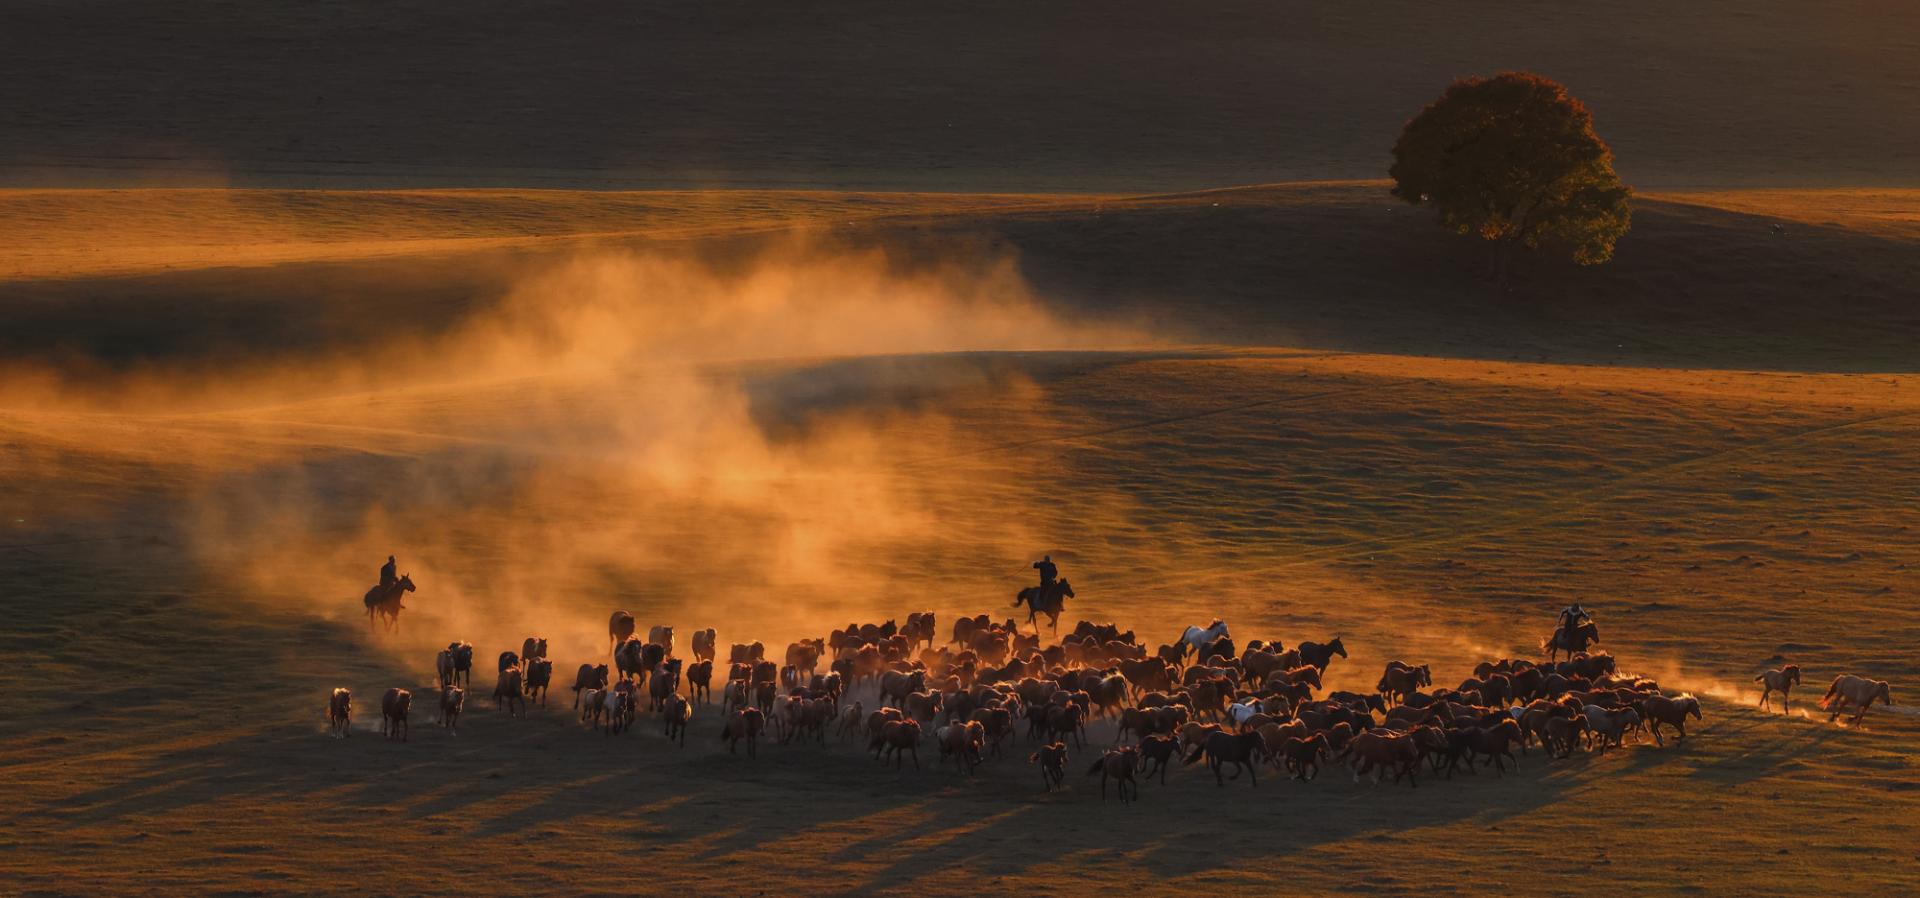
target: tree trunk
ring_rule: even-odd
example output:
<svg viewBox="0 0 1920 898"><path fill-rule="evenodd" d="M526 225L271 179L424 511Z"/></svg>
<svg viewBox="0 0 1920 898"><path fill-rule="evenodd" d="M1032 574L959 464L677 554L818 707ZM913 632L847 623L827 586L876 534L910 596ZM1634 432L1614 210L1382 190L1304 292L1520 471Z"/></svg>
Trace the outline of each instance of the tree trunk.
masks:
<svg viewBox="0 0 1920 898"><path fill-rule="evenodd" d="M1496 297L1504 299L1510 288L1513 257L1517 241L1512 239L1503 239L1496 242L1494 257L1494 277Z"/></svg>

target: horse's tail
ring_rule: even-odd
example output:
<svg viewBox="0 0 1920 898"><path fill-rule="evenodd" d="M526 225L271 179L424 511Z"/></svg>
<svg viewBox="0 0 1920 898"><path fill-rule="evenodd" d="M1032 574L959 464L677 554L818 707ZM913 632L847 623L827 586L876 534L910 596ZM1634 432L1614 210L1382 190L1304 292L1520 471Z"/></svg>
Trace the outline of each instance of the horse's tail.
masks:
<svg viewBox="0 0 1920 898"><path fill-rule="evenodd" d="M1183 761L1183 765L1191 765L1196 763L1205 755L1206 751L1205 746L1203 745L1195 748Z"/></svg>
<svg viewBox="0 0 1920 898"><path fill-rule="evenodd" d="M1766 673L1754 677L1752 682L1763 682L1766 678Z"/></svg>
<svg viewBox="0 0 1920 898"><path fill-rule="evenodd" d="M1828 709L1838 693L1838 688L1840 681L1837 677L1833 682L1828 691L1818 703L1818 707L1822 709Z"/></svg>

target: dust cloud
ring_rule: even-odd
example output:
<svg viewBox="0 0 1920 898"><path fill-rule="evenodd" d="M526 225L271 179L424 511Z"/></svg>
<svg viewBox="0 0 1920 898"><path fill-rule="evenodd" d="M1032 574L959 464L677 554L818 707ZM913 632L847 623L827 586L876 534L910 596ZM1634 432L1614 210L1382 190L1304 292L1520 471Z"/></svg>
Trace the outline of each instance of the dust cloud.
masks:
<svg viewBox="0 0 1920 898"><path fill-rule="evenodd" d="M616 607L633 612L643 627L718 628L721 640L780 640L921 608L981 605L975 582L1000 604L1005 571L1023 569L1033 544L1002 471L989 463L937 462L988 440L941 410L957 394L990 407L997 428L1018 434L1045 396L998 353L1143 346L1137 330L1059 320L1027 289L1012 258L905 264L882 251L831 249L796 241L726 265L642 252L593 253L525 273L501 304L440 339L394 344L225 381L199 372L176 383L152 376L101 402L153 406L160 396L195 410L178 421L235 441L193 485L182 523L196 561L235 594L367 628L362 597L388 553L415 582L396 633L376 638L420 666L450 640L474 642L483 661L535 634L547 638L568 682L576 661L606 656L606 618Z"/></svg>

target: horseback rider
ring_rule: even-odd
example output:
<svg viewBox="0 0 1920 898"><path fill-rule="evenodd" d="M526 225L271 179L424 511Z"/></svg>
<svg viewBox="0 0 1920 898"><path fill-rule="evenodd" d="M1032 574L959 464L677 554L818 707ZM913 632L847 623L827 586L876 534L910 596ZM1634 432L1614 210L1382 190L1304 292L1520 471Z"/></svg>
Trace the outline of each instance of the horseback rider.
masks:
<svg viewBox="0 0 1920 898"><path fill-rule="evenodd" d="M384 589L389 588L398 582L397 567L395 556L390 555L380 570L379 586Z"/></svg>
<svg viewBox="0 0 1920 898"><path fill-rule="evenodd" d="M1050 555L1045 555L1042 559L1031 566L1039 572L1040 582L1040 595L1044 597L1049 595L1054 586L1058 573L1057 567L1051 560Z"/></svg>
<svg viewBox="0 0 1920 898"><path fill-rule="evenodd" d="M1581 625L1591 620L1590 614L1576 602L1575 602L1560 611L1559 615L1556 633L1571 633Z"/></svg>

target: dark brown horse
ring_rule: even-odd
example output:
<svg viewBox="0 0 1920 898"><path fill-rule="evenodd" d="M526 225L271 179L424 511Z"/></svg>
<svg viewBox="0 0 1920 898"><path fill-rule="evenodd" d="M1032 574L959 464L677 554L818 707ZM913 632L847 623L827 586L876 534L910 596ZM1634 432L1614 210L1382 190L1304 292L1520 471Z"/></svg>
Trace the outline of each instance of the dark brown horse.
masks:
<svg viewBox="0 0 1920 898"><path fill-rule="evenodd" d="M1188 755L1184 764L1191 765L1197 762L1204 756L1210 769L1215 773L1217 785L1223 786L1227 778L1222 775L1223 765L1230 763L1236 766L1236 772L1231 778L1235 779L1244 771L1250 775L1252 785L1257 787L1257 766L1254 762L1256 756L1263 748L1262 737L1256 732L1240 732L1230 733L1222 731L1209 734L1203 744Z"/></svg>
<svg viewBox="0 0 1920 898"><path fill-rule="evenodd" d="M1557 629L1549 638L1542 643L1542 649L1548 651L1550 662L1556 659L1558 654L1563 651L1570 656L1586 651L1589 646L1600 641L1597 625L1589 621L1569 631L1564 628Z"/></svg>
<svg viewBox="0 0 1920 898"><path fill-rule="evenodd" d="M402 600L405 594L415 592L415 585L408 574L402 576L394 583L384 586L376 585L366 592L363 599L371 633L375 628L375 616L376 612L387 621L387 631L392 632L397 626L397 619L403 607Z"/></svg>
<svg viewBox="0 0 1920 898"><path fill-rule="evenodd" d="M1329 642L1322 644L1309 641L1300 643L1296 648L1303 663L1310 665L1324 672L1335 654L1346 659L1348 654L1341 639L1337 636Z"/></svg>
<svg viewBox="0 0 1920 898"><path fill-rule="evenodd" d="M1045 614L1049 619L1051 632L1057 635L1059 615L1064 611L1065 599L1074 597L1075 593L1067 579L1061 577L1048 587L1028 587L1016 593L1015 608L1025 603L1029 609L1029 622L1038 634L1037 614Z"/></svg>

